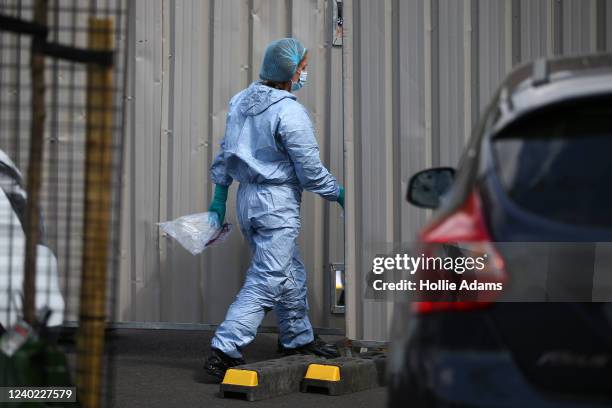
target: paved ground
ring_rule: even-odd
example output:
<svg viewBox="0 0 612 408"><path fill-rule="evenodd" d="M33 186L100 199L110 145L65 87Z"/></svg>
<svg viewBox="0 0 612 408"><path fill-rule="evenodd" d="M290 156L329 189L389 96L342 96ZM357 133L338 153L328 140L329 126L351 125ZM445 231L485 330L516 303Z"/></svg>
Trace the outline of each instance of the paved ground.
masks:
<svg viewBox="0 0 612 408"><path fill-rule="evenodd" d="M210 377L203 372L202 364L212 333L208 332L153 330L122 330L113 332L109 338L109 344L115 348L115 370L112 388L115 401L113 406L134 408L143 407L151 408L162 407L271 407L312 408L335 407L367 408L384 407L386 400L386 390L381 387L357 393L335 397L317 394L297 393L264 401L250 402L239 400L223 399L218 396L219 384L213 384ZM259 334L256 339L244 352L247 362L254 362L278 357L275 352L277 335L273 334ZM322 336L329 341L334 341L333 337Z"/></svg>

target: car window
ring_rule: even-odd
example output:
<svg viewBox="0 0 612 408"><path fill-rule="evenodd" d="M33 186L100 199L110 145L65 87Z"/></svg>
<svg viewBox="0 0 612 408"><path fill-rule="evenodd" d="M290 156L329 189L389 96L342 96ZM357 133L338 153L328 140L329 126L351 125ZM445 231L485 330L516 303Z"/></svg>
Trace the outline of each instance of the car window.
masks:
<svg viewBox="0 0 612 408"><path fill-rule="evenodd" d="M530 211L557 221L599 227L612 226L612 99L599 99L580 103L576 103L534 114L511 127L493 140L497 171L508 194L517 204Z"/></svg>

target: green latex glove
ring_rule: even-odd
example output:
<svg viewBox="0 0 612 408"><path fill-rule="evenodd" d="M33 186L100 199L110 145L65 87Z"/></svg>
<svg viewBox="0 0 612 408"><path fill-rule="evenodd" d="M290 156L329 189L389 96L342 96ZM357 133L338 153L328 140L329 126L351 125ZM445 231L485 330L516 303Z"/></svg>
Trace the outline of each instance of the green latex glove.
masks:
<svg viewBox="0 0 612 408"><path fill-rule="evenodd" d="M223 225L225 220L226 207L226 203L229 187L227 186L216 185L213 199L209 207L208 211L217 213L218 214L221 225Z"/></svg>
<svg viewBox="0 0 612 408"><path fill-rule="evenodd" d="M345 190L341 185L339 195L337 200L341 207L344 209Z"/></svg>

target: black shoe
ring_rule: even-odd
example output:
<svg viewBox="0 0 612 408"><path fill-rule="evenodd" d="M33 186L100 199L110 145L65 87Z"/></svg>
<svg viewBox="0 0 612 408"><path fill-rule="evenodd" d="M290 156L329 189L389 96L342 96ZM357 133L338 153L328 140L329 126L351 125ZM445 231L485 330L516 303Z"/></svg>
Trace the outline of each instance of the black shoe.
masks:
<svg viewBox="0 0 612 408"><path fill-rule="evenodd" d="M228 369L236 366L245 364L245 360L241 358L233 358L229 356L217 349L211 348L211 354L206 360L204 364L204 370L210 375L216 379L220 382L224 379L225 373Z"/></svg>
<svg viewBox="0 0 612 408"><path fill-rule="evenodd" d="M305 355L313 355L326 358L335 358L340 357L339 353L338 348L335 344L326 343L316 335L313 342L312 342L297 348L287 348L283 347L279 344L281 351L285 356L298 354Z"/></svg>

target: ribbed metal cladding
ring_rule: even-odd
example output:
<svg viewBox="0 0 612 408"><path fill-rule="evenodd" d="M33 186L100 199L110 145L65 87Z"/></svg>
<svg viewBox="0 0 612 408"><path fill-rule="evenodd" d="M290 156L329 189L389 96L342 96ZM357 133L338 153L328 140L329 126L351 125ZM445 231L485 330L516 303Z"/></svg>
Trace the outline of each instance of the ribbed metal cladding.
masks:
<svg viewBox="0 0 612 408"><path fill-rule="evenodd" d="M366 258L367 249L379 244L412 241L427 219L427 212L410 206L404 199L409 177L416 172L430 166L456 165L470 131L502 79L514 66L541 56L564 55L611 51L612 13L610 0L424 0L389 1L345 0L344 105L344 136L346 144L346 180L351 193L347 215L346 244L347 282L347 336L354 340L387 341L393 305L364 299L364 281L372 260Z"/></svg>
<svg viewBox="0 0 612 408"><path fill-rule="evenodd" d="M119 319L123 321L219 324L241 285L250 260L249 250L237 227L227 242L194 257L167 238L160 235L157 223L195 212L206 211L213 191L208 170L224 132L228 100L258 76L261 59L266 45L272 40L294 35L309 48L309 83L297 96L307 107L315 124L323 161L342 180L343 161L342 128L342 48L332 48L332 2L323 0L136 0L129 24L134 34L128 45L128 102L123 205ZM336 205L306 192L302 212L301 249L309 275L309 300L313 326L344 328L344 320L329 313L329 262L343 262L344 250L343 220ZM228 203L228 220L236 225L234 184ZM265 325L275 325L274 316L267 316Z"/></svg>

